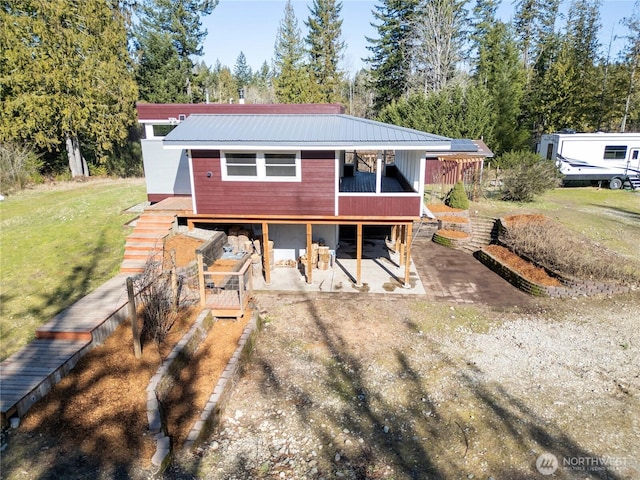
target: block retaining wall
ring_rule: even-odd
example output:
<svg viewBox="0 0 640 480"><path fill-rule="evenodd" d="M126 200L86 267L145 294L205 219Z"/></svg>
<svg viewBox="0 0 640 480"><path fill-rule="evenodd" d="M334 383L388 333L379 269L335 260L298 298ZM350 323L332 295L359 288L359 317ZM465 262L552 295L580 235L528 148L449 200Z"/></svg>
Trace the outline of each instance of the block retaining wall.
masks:
<svg viewBox="0 0 640 480"><path fill-rule="evenodd" d="M433 235L432 240L434 242L447 247L454 248L461 248L469 243L472 238L470 234L467 238L451 238L440 234L437 230Z"/></svg>
<svg viewBox="0 0 640 480"><path fill-rule="evenodd" d="M174 447L167 433L166 419L162 407L162 403L174 385L182 370L204 340L215 321L209 310L203 310L185 336L180 340L152 378L147 388L147 415L150 433L154 435L157 449L150 462L162 471L168 466ZM184 445L185 449L192 448L202 441L217 425L227 403L242 368L248 359L255 343L261 324L258 314L254 308L253 313L238 342L238 346L221 375L199 419L192 428Z"/></svg>
<svg viewBox="0 0 640 480"><path fill-rule="evenodd" d="M571 279L549 272L548 273L559 280L562 286L544 286L528 280L501 262L483 249L476 253L476 257L486 266L507 280L513 285L529 294L536 296L545 296L559 298L608 294L620 294L627 293L633 290L631 286L610 283L606 282L586 281Z"/></svg>

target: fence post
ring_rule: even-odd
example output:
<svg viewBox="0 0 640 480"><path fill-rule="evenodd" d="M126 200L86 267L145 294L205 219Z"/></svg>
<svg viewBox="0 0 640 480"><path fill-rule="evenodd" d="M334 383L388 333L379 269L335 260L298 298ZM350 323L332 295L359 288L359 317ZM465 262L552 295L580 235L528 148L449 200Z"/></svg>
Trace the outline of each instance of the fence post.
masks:
<svg viewBox="0 0 640 480"><path fill-rule="evenodd" d="M200 299L200 303L202 307L206 307L206 295L204 275L204 266L203 255L201 252L197 252L198 274L199 283Z"/></svg>
<svg viewBox="0 0 640 480"><path fill-rule="evenodd" d="M141 350L140 335L138 325L138 321L133 284L131 277L127 277L126 282L127 289L128 295L128 300L129 312L131 320L132 330L134 349L134 353L136 358L141 358L142 354Z"/></svg>
<svg viewBox="0 0 640 480"><path fill-rule="evenodd" d="M176 312L178 308L178 283L176 263L176 253L175 249L171 251L171 277L172 299L172 308L173 312Z"/></svg>

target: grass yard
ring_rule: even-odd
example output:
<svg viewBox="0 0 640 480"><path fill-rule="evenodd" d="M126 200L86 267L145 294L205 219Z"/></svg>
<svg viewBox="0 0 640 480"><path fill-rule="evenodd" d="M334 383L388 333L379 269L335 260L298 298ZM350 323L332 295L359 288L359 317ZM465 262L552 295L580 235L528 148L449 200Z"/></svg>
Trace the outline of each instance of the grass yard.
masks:
<svg viewBox="0 0 640 480"><path fill-rule="evenodd" d="M70 182L63 184L40 186L11 195L0 203L0 257L1 279L0 342L2 346L0 359L4 359L21 348L33 338L37 328L58 313L118 273L123 254L125 238L129 231L124 225L137 215L123 212L127 208L146 200L144 179L93 179L85 182Z"/></svg>
<svg viewBox="0 0 640 480"><path fill-rule="evenodd" d="M640 244L636 241L640 236L640 191L600 189L589 187L576 187L574 188L558 188L548 192L529 203L506 202L494 199L492 195L470 203L470 212L493 217L526 213L539 213L559 222L568 228L581 233L608 248L622 254L636 258L640 257ZM440 185L426 185L425 201L434 202L441 201L448 190L442 189Z"/></svg>

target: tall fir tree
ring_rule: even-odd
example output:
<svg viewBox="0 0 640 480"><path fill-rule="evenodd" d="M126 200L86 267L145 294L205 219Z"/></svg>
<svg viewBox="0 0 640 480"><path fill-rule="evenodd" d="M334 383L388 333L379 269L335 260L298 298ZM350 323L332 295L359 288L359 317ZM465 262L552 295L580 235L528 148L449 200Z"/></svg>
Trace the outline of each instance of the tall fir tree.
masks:
<svg viewBox="0 0 640 480"><path fill-rule="evenodd" d="M71 175L78 176L90 174L85 154L88 150L98 162L105 161L113 146L124 144L128 138L129 128L135 121L134 105L137 95L137 89L131 74L124 15L116 3L108 0L87 0L80 2L68 0L8 0L0 10L0 47L2 54L0 71L0 141L25 142L50 151L66 151Z"/></svg>
<svg viewBox="0 0 640 480"><path fill-rule="evenodd" d="M377 23L372 23L378 34L378 38L365 38L369 44L367 48L371 53L371 57L364 59L370 65L371 77L371 87L374 92L374 110L378 112L393 101L409 94L411 82L411 58L410 54L411 46L411 28L418 0L382 0L380 5L376 5L372 13Z"/></svg>
<svg viewBox="0 0 640 480"><path fill-rule="evenodd" d="M321 102L334 103L342 101L341 89L345 74L340 70L339 63L342 59L345 46L342 36L342 20L340 14L342 7L342 3L335 0L314 0L310 10L310 14L305 24L309 29L306 41L309 57L309 67L317 85Z"/></svg>
<svg viewBox="0 0 640 480"><path fill-rule="evenodd" d="M306 103L314 100L314 91L309 72L304 63L304 48L300 31L291 0L287 0L284 11L284 16L278 28L274 50L274 67L273 76L274 92L277 100L282 103Z"/></svg>
<svg viewBox="0 0 640 480"><path fill-rule="evenodd" d="M640 90L637 86L638 78L638 69L640 66L640 1L636 0L632 15L623 19L623 22L629 31L625 48L625 62L628 73L626 81L626 90L624 106L620 123L620 132L628 131L629 126L633 125L637 131L640 127Z"/></svg>
<svg viewBox="0 0 640 480"><path fill-rule="evenodd" d="M253 74L250 65L249 67L247 63L246 58L242 50L237 58L236 63L234 69L234 76L239 89L248 86L251 82Z"/></svg>
<svg viewBox="0 0 640 480"><path fill-rule="evenodd" d="M211 14L219 0L142 0L136 12L139 21L134 28L134 42L137 60L136 77L140 90L142 100L154 102L183 102L192 100L191 85L193 78L193 57L202 55L202 44L208 32L202 27L201 16Z"/></svg>

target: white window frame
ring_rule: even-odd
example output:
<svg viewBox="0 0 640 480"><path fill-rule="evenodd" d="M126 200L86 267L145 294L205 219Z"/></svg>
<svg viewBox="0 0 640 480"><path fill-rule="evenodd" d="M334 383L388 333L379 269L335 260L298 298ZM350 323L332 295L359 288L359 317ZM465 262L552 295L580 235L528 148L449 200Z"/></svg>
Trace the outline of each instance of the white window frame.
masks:
<svg viewBox="0 0 640 480"><path fill-rule="evenodd" d="M300 151L262 151L240 150L227 151L221 151L221 159L220 157L222 178L223 181L280 182L301 182L301 158ZM250 176L228 175L227 168L226 157L227 153L230 154L240 153L249 154L255 154L256 160L257 174L254 176ZM265 157L266 154L274 154L295 155L295 176L267 176L267 172Z"/></svg>

